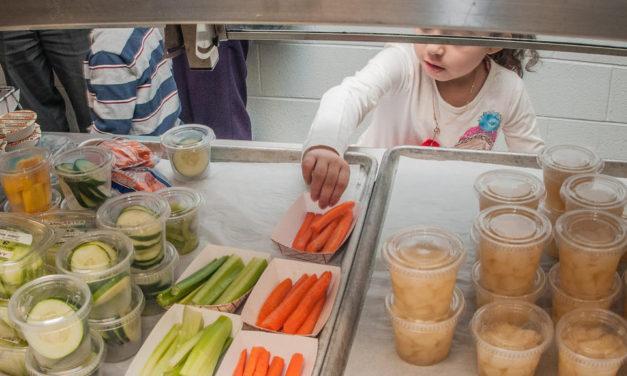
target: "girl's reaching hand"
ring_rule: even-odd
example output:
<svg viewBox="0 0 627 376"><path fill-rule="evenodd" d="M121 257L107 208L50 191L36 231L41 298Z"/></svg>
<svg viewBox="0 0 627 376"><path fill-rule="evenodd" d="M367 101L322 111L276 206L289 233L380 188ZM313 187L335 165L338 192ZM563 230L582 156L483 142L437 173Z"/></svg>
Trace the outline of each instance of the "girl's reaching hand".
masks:
<svg viewBox="0 0 627 376"><path fill-rule="evenodd" d="M310 185L310 190L311 198L315 201L317 200L321 209L337 204L342 194L345 190L348 184L350 176L350 171L348 163L333 150L327 147L322 146L318 146L308 150L305 154L302 160L302 172L305 182Z"/></svg>

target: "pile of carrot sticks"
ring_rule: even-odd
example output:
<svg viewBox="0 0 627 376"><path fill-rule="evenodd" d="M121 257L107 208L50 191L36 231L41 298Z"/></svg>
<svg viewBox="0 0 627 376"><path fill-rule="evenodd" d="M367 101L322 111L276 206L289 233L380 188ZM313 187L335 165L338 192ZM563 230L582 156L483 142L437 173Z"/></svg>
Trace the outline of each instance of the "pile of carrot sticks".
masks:
<svg viewBox="0 0 627 376"><path fill-rule="evenodd" d="M307 213L304 221L294 239L292 245L294 249L306 252L315 253L319 252L326 253L332 253L338 250L351 228L353 220L353 209L355 205L355 201L347 201L337 206L322 214Z"/></svg>
<svg viewBox="0 0 627 376"><path fill-rule="evenodd" d="M254 346L250 352L250 356L247 356L247 351L245 348L241 353L237 365L233 372L233 376L282 376L285 365L284 359L279 356L273 356L270 362L271 355L268 350L261 346ZM294 353L291 358L286 372L284 376L300 376L304 365L304 356L300 353Z"/></svg>

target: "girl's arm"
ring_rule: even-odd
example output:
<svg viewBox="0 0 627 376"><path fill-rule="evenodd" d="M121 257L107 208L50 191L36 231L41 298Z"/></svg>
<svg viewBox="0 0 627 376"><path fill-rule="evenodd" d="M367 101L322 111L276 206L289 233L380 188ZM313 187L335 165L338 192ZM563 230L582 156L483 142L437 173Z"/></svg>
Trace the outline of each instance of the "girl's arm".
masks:
<svg viewBox="0 0 627 376"><path fill-rule="evenodd" d="M510 107L512 111L507 122L503 128L506 143L510 152L531 153L538 153L544 146L544 140L540 137L537 125L535 111L534 111L523 82L519 80L519 95L514 97Z"/></svg>

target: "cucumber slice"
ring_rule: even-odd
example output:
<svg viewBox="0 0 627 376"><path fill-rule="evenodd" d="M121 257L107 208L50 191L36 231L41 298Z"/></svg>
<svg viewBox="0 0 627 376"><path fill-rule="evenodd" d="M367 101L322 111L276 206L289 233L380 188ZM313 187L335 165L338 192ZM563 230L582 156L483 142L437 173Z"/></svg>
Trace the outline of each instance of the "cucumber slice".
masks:
<svg viewBox="0 0 627 376"><path fill-rule="evenodd" d="M58 171L65 173L71 173L69 174L76 173L76 172L74 169L74 164L70 163L62 163L56 166L55 166Z"/></svg>
<svg viewBox="0 0 627 376"><path fill-rule="evenodd" d="M85 173L96 169L97 167L95 164L85 159L76 159L73 165L73 169L77 172Z"/></svg>
<svg viewBox="0 0 627 376"><path fill-rule="evenodd" d="M134 260L141 262L147 262L159 257L163 252L162 242L158 242L157 244L149 248L140 250L136 249Z"/></svg>
<svg viewBox="0 0 627 376"><path fill-rule="evenodd" d="M132 210L126 209L119 215L116 222L116 226L121 227L133 227L148 223L155 222L156 216L152 213L148 211L144 210L136 209Z"/></svg>
<svg viewBox="0 0 627 376"><path fill-rule="evenodd" d="M74 249L70 257L70 266L72 271L96 271L106 269L115 263L117 258L117 253L108 244L98 241L83 243Z"/></svg>
<svg viewBox="0 0 627 376"><path fill-rule="evenodd" d="M43 329L35 331L29 331L25 333L28 342L31 347L40 354L49 359L61 359L75 351L80 345L83 339L84 333L84 327L82 321L77 318L75 323L63 329L59 330L58 329L47 331ZM69 304L54 298L39 301L31 310L28 315L27 322L34 322L71 315L75 312L75 308Z"/></svg>
<svg viewBox="0 0 627 376"><path fill-rule="evenodd" d="M154 240L146 241L133 241L135 251L142 251L147 250L156 246L160 244L162 239L160 238L162 237L159 237Z"/></svg>
<svg viewBox="0 0 627 376"><path fill-rule="evenodd" d="M131 281L130 276L126 275L119 278L114 278L109 281L96 290L93 295L94 306L97 306L109 303L120 294L131 288Z"/></svg>
<svg viewBox="0 0 627 376"><path fill-rule="evenodd" d="M130 320L122 327L122 331L127 340L131 342L137 342L141 340L141 320Z"/></svg>
<svg viewBox="0 0 627 376"><path fill-rule="evenodd" d="M209 163L209 154L208 150L203 148L199 150L180 150L175 152L172 157L172 163L175 169L182 175L188 177L195 177L203 174Z"/></svg>

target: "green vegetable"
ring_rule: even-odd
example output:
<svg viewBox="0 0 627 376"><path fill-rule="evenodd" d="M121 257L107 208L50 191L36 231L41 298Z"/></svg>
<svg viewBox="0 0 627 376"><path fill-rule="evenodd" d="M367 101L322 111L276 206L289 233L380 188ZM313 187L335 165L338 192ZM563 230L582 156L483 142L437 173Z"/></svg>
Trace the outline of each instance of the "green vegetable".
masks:
<svg viewBox="0 0 627 376"><path fill-rule="evenodd" d="M38 333L34 333L28 337L29 346L42 355L49 359L61 359L77 350L83 340L84 332L83 322L77 319L72 324L62 329L52 327L48 330L40 329ZM35 304L28 314L27 322L32 323L70 315L76 311L75 307L59 299L53 298L49 298L41 301Z"/></svg>
<svg viewBox="0 0 627 376"><path fill-rule="evenodd" d="M214 323L205 328L199 341L189 355L181 371L181 375L186 376L212 376L222 352L225 343L229 337L232 329L232 322L227 316L220 316Z"/></svg>
<svg viewBox="0 0 627 376"><path fill-rule="evenodd" d="M141 372L141 376L149 376L154 375L153 370L156 368L159 361L166 353L175 341L179 333L180 328L181 324L176 324L175 323L150 356Z"/></svg>
<svg viewBox="0 0 627 376"><path fill-rule="evenodd" d="M211 305L227 288L236 278L238 274L243 270L244 264L240 257L232 254L223 265L218 269L195 295L192 301L194 304L201 305Z"/></svg>
<svg viewBox="0 0 627 376"><path fill-rule="evenodd" d="M204 332L200 331L179 346L175 354L169 359L168 364L169 368L174 368L184 361L193 348L197 345L201 338Z"/></svg>
<svg viewBox="0 0 627 376"><path fill-rule="evenodd" d="M267 266L268 264L266 259L260 258L253 258L246 266L236 279L220 296L213 304L226 304L235 301L249 291L256 283Z"/></svg>
<svg viewBox="0 0 627 376"><path fill-rule="evenodd" d="M184 149L175 151L172 157L172 164L175 170L180 174L186 177L193 178L202 175L208 167L210 159L209 149L205 148L198 148L194 149Z"/></svg>
<svg viewBox="0 0 627 376"><path fill-rule="evenodd" d="M147 269L159 263L163 257L164 249L164 245L163 228L162 223L158 221L157 215L150 209L140 205L134 205L124 209L120 214L116 220L116 226L122 229L132 227L143 226L133 234L127 234L133 242L135 254L133 266L137 268Z"/></svg>
<svg viewBox="0 0 627 376"><path fill-rule="evenodd" d="M70 267L72 271L95 271L107 269L117 262L117 251L112 247L110 245L100 241L93 241L84 243L83 243L74 248L70 256Z"/></svg>
<svg viewBox="0 0 627 376"><path fill-rule="evenodd" d="M198 233L197 212L183 216L182 218L172 219L168 220L166 224L166 237L169 242L172 243L180 254L186 254L193 251L199 244ZM175 202L171 202L170 205L172 215L182 212L186 209Z"/></svg>

